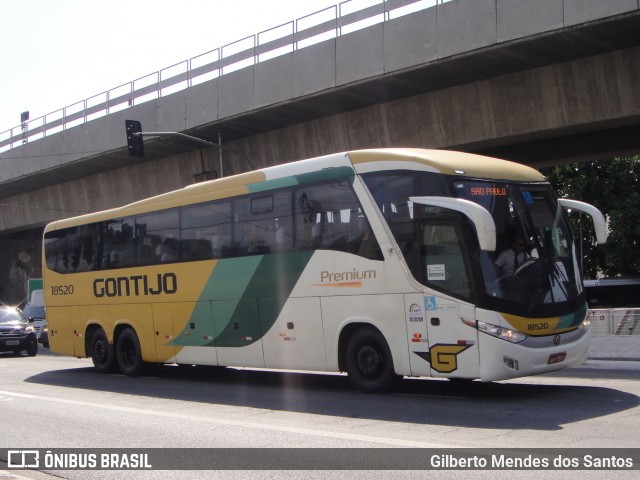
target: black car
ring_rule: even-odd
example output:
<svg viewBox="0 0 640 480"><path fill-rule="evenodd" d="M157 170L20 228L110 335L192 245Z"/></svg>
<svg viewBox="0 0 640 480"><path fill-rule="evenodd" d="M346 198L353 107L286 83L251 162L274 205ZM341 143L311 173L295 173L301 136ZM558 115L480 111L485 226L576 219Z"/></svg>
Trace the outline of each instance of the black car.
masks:
<svg viewBox="0 0 640 480"><path fill-rule="evenodd" d="M36 356L38 349L38 345L36 329L25 316L20 309L6 306L0 306L0 351L12 351L18 354L25 350L29 356Z"/></svg>

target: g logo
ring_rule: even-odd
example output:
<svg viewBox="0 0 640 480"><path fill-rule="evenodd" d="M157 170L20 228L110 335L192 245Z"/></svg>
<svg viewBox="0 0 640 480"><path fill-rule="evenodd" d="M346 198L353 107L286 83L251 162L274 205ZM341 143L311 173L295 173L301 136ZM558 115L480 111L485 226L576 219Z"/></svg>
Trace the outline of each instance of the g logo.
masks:
<svg viewBox="0 0 640 480"><path fill-rule="evenodd" d="M418 355L430 363L433 370L440 373L450 373L457 370L457 357L460 353L469 348L472 345L461 345L455 344L451 345L441 344L436 344L427 352L414 352Z"/></svg>

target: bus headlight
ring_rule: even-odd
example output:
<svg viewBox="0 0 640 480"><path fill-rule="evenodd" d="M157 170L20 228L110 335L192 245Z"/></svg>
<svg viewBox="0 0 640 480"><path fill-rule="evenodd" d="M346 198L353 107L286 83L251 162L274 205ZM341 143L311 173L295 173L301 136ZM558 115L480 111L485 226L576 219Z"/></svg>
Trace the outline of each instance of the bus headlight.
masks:
<svg viewBox="0 0 640 480"><path fill-rule="evenodd" d="M512 343L519 343L525 340L529 336L525 334L511 329L498 326L484 322L478 320L477 327L480 331L488 334L495 337L508 341Z"/></svg>
<svg viewBox="0 0 640 480"><path fill-rule="evenodd" d="M589 316L588 316L578 325L578 329L585 330L589 330L591 321Z"/></svg>

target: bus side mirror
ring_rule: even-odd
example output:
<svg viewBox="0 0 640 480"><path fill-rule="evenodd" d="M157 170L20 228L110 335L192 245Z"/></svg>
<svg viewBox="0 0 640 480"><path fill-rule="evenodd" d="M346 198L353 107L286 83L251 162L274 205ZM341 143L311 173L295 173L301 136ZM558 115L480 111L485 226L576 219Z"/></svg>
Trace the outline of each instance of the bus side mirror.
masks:
<svg viewBox="0 0 640 480"><path fill-rule="evenodd" d="M480 247L482 251L494 252L496 249L496 227L492 216L485 208L480 205L465 199L435 196L426 196L424 197L410 197L410 201L420 204L439 207L457 211L463 213L472 222L475 227Z"/></svg>
<svg viewBox="0 0 640 480"><path fill-rule="evenodd" d="M592 218L594 225L597 243L600 244L605 244L607 240L607 229L606 220L603 214L594 206L584 202L568 199L559 199L558 201L561 207L579 211L588 215Z"/></svg>

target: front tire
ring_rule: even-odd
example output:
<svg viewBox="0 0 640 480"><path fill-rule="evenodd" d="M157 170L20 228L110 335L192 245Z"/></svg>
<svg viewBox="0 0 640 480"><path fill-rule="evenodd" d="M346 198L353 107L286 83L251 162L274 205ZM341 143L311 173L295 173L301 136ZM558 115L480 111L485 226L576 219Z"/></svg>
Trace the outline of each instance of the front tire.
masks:
<svg viewBox="0 0 640 480"><path fill-rule="evenodd" d="M34 338L29 338L27 345L26 350L27 355L31 357L36 356L38 352L38 347L37 338L33 337Z"/></svg>
<svg viewBox="0 0 640 480"><path fill-rule="evenodd" d="M94 332L91 342L91 357L96 370L101 373L114 373L117 369L117 364L115 352L113 345L109 343L106 334L102 328L100 328Z"/></svg>
<svg viewBox="0 0 640 480"><path fill-rule="evenodd" d="M117 340L116 351L117 363L122 373L128 376L138 376L143 374L147 364L142 360L141 347L137 335L132 328L127 328L120 333Z"/></svg>
<svg viewBox="0 0 640 480"><path fill-rule="evenodd" d="M349 378L355 388L367 393L381 393L389 391L397 384L399 377L395 373L392 356L387 343L383 336L378 330L368 327L357 330L350 339L346 351L346 367Z"/></svg>

